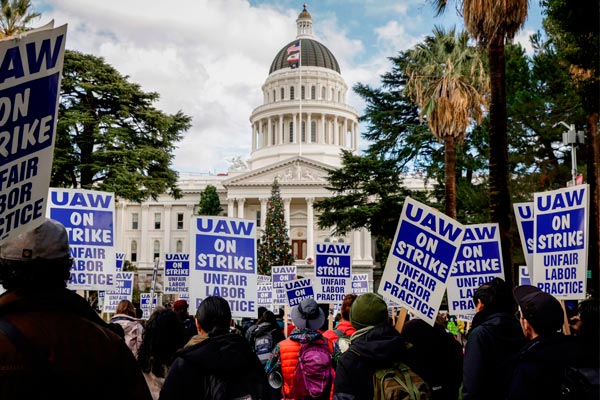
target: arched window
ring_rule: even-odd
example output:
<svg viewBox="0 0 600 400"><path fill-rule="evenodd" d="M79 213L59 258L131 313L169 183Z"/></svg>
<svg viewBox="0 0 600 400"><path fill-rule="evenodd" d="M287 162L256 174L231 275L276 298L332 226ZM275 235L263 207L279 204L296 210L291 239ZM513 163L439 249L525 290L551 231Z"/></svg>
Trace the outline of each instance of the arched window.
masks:
<svg viewBox="0 0 600 400"><path fill-rule="evenodd" d="M284 98L285 91L283 87L280 90L280 98L283 102Z"/></svg>
<svg viewBox="0 0 600 400"><path fill-rule="evenodd" d="M272 125L271 130L271 145L275 145L276 135L275 129L275 125Z"/></svg>
<svg viewBox="0 0 600 400"><path fill-rule="evenodd" d="M326 100L326 88L324 87L322 87L321 94L321 100Z"/></svg>
<svg viewBox="0 0 600 400"><path fill-rule="evenodd" d="M335 92L334 88L331 88L331 96L330 100L333 101L334 101L335 97Z"/></svg>
<svg viewBox="0 0 600 400"><path fill-rule="evenodd" d="M313 86L311 88L311 99L316 99L316 88L317 87Z"/></svg>
<svg viewBox="0 0 600 400"><path fill-rule="evenodd" d="M273 90L273 102L277 101L276 100L276 90Z"/></svg>
<svg viewBox="0 0 600 400"><path fill-rule="evenodd" d="M294 143L294 126L293 121L289 123L289 143Z"/></svg>
<svg viewBox="0 0 600 400"><path fill-rule="evenodd" d="M294 100L295 96L295 90L294 86L291 86L290 89L290 100Z"/></svg>
<svg viewBox="0 0 600 400"><path fill-rule="evenodd" d="M160 242L157 240L155 240L153 246L153 259L155 259L160 257Z"/></svg>
<svg viewBox="0 0 600 400"><path fill-rule="evenodd" d="M305 99L305 86L302 86L301 89L301 99Z"/></svg>
<svg viewBox="0 0 600 400"><path fill-rule="evenodd" d="M304 144L306 141L306 125L305 121L302 121L301 126L301 140Z"/></svg>
<svg viewBox="0 0 600 400"><path fill-rule="evenodd" d="M342 101L342 95L341 91L338 91L338 102L341 103Z"/></svg>
<svg viewBox="0 0 600 400"><path fill-rule="evenodd" d="M136 262L137 260L137 241L133 240L131 243L131 254L130 256L131 262Z"/></svg>
<svg viewBox="0 0 600 400"><path fill-rule="evenodd" d="M183 241L181 240L177 240L176 245L176 252L179 253L183 252Z"/></svg>
<svg viewBox="0 0 600 400"><path fill-rule="evenodd" d="M316 121L311 121L311 141L312 143L316 143L317 140L316 135Z"/></svg>

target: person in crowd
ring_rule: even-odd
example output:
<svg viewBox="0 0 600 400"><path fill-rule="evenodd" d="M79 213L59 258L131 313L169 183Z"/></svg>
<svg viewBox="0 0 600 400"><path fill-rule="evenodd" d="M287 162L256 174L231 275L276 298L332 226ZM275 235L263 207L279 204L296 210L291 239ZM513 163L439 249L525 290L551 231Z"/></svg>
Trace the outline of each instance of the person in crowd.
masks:
<svg viewBox="0 0 600 400"><path fill-rule="evenodd" d="M578 347L577 366L600 369L600 342L598 339L600 336L600 302L598 298L591 298L581 301L578 305L578 315L572 318L571 323L571 330L572 334L577 336Z"/></svg>
<svg viewBox="0 0 600 400"><path fill-rule="evenodd" d="M389 367L398 361L406 362L407 352L407 343L397 330L389 324L387 305L381 296L374 293L366 293L357 297L352 304L349 316L350 322L356 331L352 336L349 348L341 355L337 366L334 387L334 399L372 400L374 391L373 375L377 369Z"/></svg>
<svg viewBox="0 0 600 400"><path fill-rule="evenodd" d="M248 321L247 320L245 324L242 324L242 330L243 335L246 339L250 341L250 337L253 331L257 328L258 322L260 320L267 308L263 306L259 306L257 311L258 317L256 320L252 320Z"/></svg>
<svg viewBox="0 0 600 400"><path fill-rule="evenodd" d="M227 300L219 296L209 296L200 303L196 313L196 324L200 337L207 337L198 343L180 350L168 373L160 395L161 400L194 398L195 399L266 399L268 383L263 367L247 341L240 335L230 332L231 311Z"/></svg>
<svg viewBox="0 0 600 400"><path fill-rule="evenodd" d="M322 335L328 339L331 351L334 352L335 345L340 337L349 338L356 330L351 324L349 316L351 307L354 301L358 296L354 294L347 294L344 298L342 303L341 312L341 318L335 329L325 331Z"/></svg>
<svg viewBox="0 0 600 400"><path fill-rule="evenodd" d="M87 301L66 287L73 261L70 255L68 235L63 225L53 220L47 219L34 229L3 242L0 246L0 283L7 291L0 296L0 399L33 399L40 398L81 399L151 399L147 385L132 353L122 339L109 328L107 323L100 318Z"/></svg>
<svg viewBox="0 0 600 400"><path fill-rule="evenodd" d="M190 340L193 336L197 334L196 326L193 318L189 315L188 308L189 310L189 305L187 301L183 299L179 299L173 303L173 310L176 314L184 331L186 341Z"/></svg>
<svg viewBox="0 0 600 400"><path fill-rule="evenodd" d="M277 344L285 339L285 337L282 330L277 323L275 316L272 311L266 310L257 323L257 328L250 332L249 340L255 352L263 365L266 365L274 348ZM267 341L257 343L257 339L265 334L267 334L271 337L270 348L263 348Z"/></svg>
<svg viewBox="0 0 600 400"><path fill-rule="evenodd" d="M514 296L519 306L520 322L523 333L528 342L520 351L513 374L508 397L509 400L542 399L548 400L561 398L561 384L565 369L569 365L575 365L576 359L576 344L573 337L564 335L560 330L565 318L560 302L553 296L531 285L521 285L514 290Z"/></svg>
<svg viewBox="0 0 600 400"><path fill-rule="evenodd" d="M280 342L276 345L266 366L266 370L267 374L276 373L281 374L283 380L283 384L281 388L283 398L288 399L293 399L292 395L294 375L298 361L299 352L302 344L315 341L327 341L319 330L325 321L325 315L313 298L305 298L296 306L291 309L291 317L294 328L291 332L288 338Z"/></svg>
<svg viewBox="0 0 600 400"><path fill-rule="evenodd" d="M162 308L154 310L147 321L143 335L143 339L138 354L138 363L143 373L154 400L158 399L164 381L170 367L175 358L176 352L186 344L186 336L182 326L176 314L173 310L166 308Z"/></svg>
<svg viewBox="0 0 600 400"><path fill-rule="evenodd" d="M136 317L136 311L132 302L125 299L119 302L117 306L115 315L108 322L120 325L123 329L125 342L136 358L142 341L143 332L144 328L141 322Z"/></svg>
<svg viewBox="0 0 600 400"><path fill-rule="evenodd" d="M519 322L515 316L516 306L510 289L503 279L495 278L491 281L479 287L472 297L477 311L472 322L472 327L468 335L464 355L462 400L475 400L484 399L488 400L505 399L508 392L514 358L525 342Z"/></svg>
<svg viewBox="0 0 600 400"><path fill-rule="evenodd" d="M431 399L436 400L454 400L458 399L460 387L462 383L463 357L463 348L451 333L446 330L446 322L444 314L439 314L433 327L420 318L413 318L404 324L402 334L412 346L410 350L413 370L427 382L431 390Z"/></svg>

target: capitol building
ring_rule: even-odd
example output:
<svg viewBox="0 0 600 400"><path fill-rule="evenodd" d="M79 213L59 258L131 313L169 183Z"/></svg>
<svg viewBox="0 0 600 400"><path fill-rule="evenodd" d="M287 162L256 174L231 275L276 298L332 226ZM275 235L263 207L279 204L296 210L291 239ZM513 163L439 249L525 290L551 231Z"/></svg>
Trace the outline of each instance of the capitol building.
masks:
<svg viewBox="0 0 600 400"><path fill-rule="evenodd" d="M125 253L125 258L138 266L140 289L150 286L154 258L164 259L164 253L187 253L190 248L190 221L197 213L200 195L207 185L216 186L220 198L224 216L257 220L257 239L264 228L267 205L274 179L278 180L284 207L285 220L299 273L305 276L312 276L314 267L306 261L314 256L314 245L318 242L342 242L352 245L352 265L354 273L369 273L372 290L374 262L374 245L369 230L363 229L354 231L343 237L333 236L332 231L319 229L313 205L315 201L333 196L326 188L328 171L341 166L341 149L357 151L358 125L358 114L346 101L349 89L341 74L339 64L330 50L313 36L313 20L305 5L297 20L297 37L284 45L274 58L262 88L263 100L251 113L247 139L251 142L251 153L248 161L233 160L227 174L197 176L181 174L178 183L184 197L176 200L165 194L154 200L138 203L119 200L116 206L116 250ZM289 62L288 49L300 42L300 63L297 67ZM411 189L424 189L422 180L409 178L403 181Z"/></svg>

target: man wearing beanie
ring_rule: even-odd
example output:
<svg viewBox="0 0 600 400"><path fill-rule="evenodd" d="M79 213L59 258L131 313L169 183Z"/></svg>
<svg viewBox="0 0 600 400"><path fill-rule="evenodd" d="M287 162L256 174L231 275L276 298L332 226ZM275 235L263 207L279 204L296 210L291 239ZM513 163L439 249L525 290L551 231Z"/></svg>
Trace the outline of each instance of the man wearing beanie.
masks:
<svg viewBox="0 0 600 400"><path fill-rule="evenodd" d="M0 296L0 399L31 399L40 398L81 399L152 399L143 375L137 365L134 356L121 337L114 333L83 298L66 288L66 282L69 278L72 261L69 250L68 236L64 226L54 220L47 220L38 227L0 245L0 283L7 291Z"/></svg>
<svg viewBox="0 0 600 400"><path fill-rule="evenodd" d="M373 382L373 375L377 369L390 367L397 362L406 362L407 354L407 344L403 337L394 329L388 321L388 312L386 303L381 296L373 293L366 293L357 297L351 307L349 319L351 323L357 330L351 337L350 347L341 356L337 367L334 388L334 399L372 400L374 391Z"/></svg>
<svg viewBox="0 0 600 400"><path fill-rule="evenodd" d="M527 399L543 399L548 400L561 398L561 384L566 366L576 364L576 344L573 336L567 336L560 332L564 319L564 312L558 300L551 295L534 286L524 285L514 289L514 297L519 306L520 322L524 334L528 342L520 351L511 383L508 398L512 400Z"/></svg>

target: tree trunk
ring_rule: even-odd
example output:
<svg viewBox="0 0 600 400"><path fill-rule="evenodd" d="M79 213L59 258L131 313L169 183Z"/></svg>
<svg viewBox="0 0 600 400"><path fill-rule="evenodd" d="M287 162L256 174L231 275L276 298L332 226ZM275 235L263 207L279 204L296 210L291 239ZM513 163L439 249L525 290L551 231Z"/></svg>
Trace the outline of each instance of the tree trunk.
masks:
<svg viewBox="0 0 600 400"><path fill-rule="evenodd" d="M446 215L456 220L456 161L455 140L454 136L444 136L445 164L445 211Z"/></svg>
<svg viewBox="0 0 600 400"><path fill-rule="evenodd" d="M598 123L599 115L597 111L588 115L587 120L587 136L586 140L587 148L587 181L590 186L590 205L588 257L588 269L591 270L592 279L588 280L588 284L587 291L597 297L600 286L600 171L600 138L598 132Z"/></svg>
<svg viewBox="0 0 600 400"><path fill-rule="evenodd" d="M514 287L514 269L512 263L511 212L511 206L509 188L508 146L507 140L506 114L504 37L499 37L491 40L489 46L490 89L491 94L490 109L489 152L489 192L491 221L499 224L501 242L502 246L502 256L506 281L510 288Z"/></svg>

